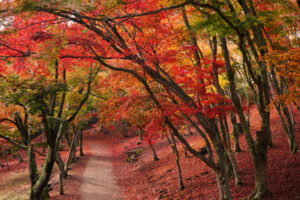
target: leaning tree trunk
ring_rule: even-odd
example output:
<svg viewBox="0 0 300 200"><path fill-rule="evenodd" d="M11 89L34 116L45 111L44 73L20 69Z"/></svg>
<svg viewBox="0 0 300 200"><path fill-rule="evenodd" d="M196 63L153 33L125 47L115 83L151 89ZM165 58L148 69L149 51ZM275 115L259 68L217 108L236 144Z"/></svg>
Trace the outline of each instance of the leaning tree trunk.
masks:
<svg viewBox="0 0 300 200"><path fill-rule="evenodd" d="M171 140L168 135L166 135L166 139L168 143L171 148L173 153L175 153L174 145L173 144Z"/></svg>
<svg viewBox="0 0 300 200"><path fill-rule="evenodd" d="M70 165L75 162L76 154L76 148L78 140L78 134L77 136L76 132L74 132L73 137L69 150L68 158L66 163L65 170L67 173L69 169L69 167Z"/></svg>
<svg viewBox="0 0 300 200"><path fill-rule="evenodd" d="M180 164L179 152L178 151L175 139L173 134L171 133L170 133L173 145L174 152L176 156L176 163L178 171L179 183L179 187L181 191L182 189L183 191L184 187L182 176Z"/></svg>
<svg viewBox="0 0 300 200"><path fill-rule="evenodd" d="M227 154L231 162L233 172L235 179L235 185L238 186L242 185L242 182L239 173L239 171L237 163L235 156L232 151L230 138L229 131L227 123L226 116L223 119L225 126L225 132L227 139L226 138L227 143L226 146Z"/></svg>
<svg viewBox="0 0 300 200"><path fill-rule="evenodd" d="M55 161L60 171L60 173L64 179L65 178L67 177L67 171L65 171L64 166L64 162L63 162L59 153L58 151L56 154Z"/></svg>
<svg viewBox="0 0 300 200"><path fill-rule="evenodd" d="M44 200L48 199L48 189L47 185L50 178L54 163L55 159L55 156L56 152L54 147L50 147L49 145L48 150L48 152L43 166L42 171L40 175L31 189L30 200Z"/></svg>
<svg viewBox="0 0 300 200"><path fill-rule="evenodd" d="M48 199L49 195L48 194L48 182L50 178L53 168L55 161L56 156L59 143L60 143L61 137L66 128L66 124L61 122L58 125L56 130L47 129L47 135L46 133L48 148L47 154L46 156L43 167L41 171L41 174L38 176L37 172L32 171L36 166L36 163L33 156L30 161L29 165L30 171L35 172L30 174L33 175L34 181L31 182L35 184L32 184L30 196L30 200L44 200ZM47 120L46 115L43 115L43 123L48 124ZM32 147L31 150L32 151L27 154L31 156L32 156L34 155ZM33 168L31 167L30 166L32 164Z"/></svg>

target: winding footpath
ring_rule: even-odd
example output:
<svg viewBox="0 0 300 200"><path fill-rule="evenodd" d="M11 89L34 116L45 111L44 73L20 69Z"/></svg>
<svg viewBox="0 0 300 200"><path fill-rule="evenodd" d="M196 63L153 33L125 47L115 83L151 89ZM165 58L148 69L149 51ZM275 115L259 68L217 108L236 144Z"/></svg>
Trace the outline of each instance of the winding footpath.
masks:
<svg viewBox="0 0 300 200"><path fill-rule="evenodd" d="M82 182L81 187L81 195L83 200L119 200L121 199L120 195L121 191L116 181L112 172L112 161L111 163L112 158L110 153L106 145L93 142L93 140L91 140L88 145L91 152L87 165L83 174Z"/></svg>

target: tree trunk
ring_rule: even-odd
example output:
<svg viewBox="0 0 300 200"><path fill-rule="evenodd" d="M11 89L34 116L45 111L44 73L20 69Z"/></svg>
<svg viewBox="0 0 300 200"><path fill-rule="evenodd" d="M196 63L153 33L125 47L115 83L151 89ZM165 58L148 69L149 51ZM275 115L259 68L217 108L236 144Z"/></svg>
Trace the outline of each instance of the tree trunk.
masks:
<svg viewBox="0 0 300 200"><path fill-rule="evenodd" d="M150 147L153 153L153 157L154 161L158 161L159 160L155 149L154 148L152 144L150 144Z"/></svg>
<svg viewBox="0 0 300 200"><path fill-rule="evenodd" d="M226 152L222 144L216 144L215 147L218 163L218 169L214 170L216 176L219 192L219 199L222 200L230 200L232 199L230 191L230 189L228 181L228 176L226 170L226 166L225 168L224 163L226 163L226 159L225 154Z"/></svg>
<svg viewBox="0 0 300 200"><path fill-rule="evenodd" d="M241 186L242 184L241 177L240 179L239 171L236 159L232 151L230 150L228 150L228 155L232 164L234 176L235 178L235 185L237 186Z"/></svg>
<svg viewBox="0 0 300 200"><path fill-rule="evenodd" d="M241 149L239 143L239 133L237 121L234 113L231 113L230 115L232 126L232 134L234 138L234 152L241 152Z"/></svg>
<svg viewBox="0 0 300 200"><path fill-rule="evenodd" d="M83 134L81 129L79 133L80 134L79 137L80 151L80 156L84 156L83 149Z"/></svg>
<svg viewBox="0 0 300 200"><path fill-rule="evenodd" d="M48 151L42 170L41 174L38 178L36 182L31 189L30 200L44 200L48 199L49 195L48 194L48 185L47 185L50 178L54 163L56 153L54 147L48 147Z"/></svg>
<svg viewBox="0 0 300 200"><path fill-rule="evenodd" d="M66 141L68 146L70 147L71 146L71 142L69 136L69 131L65 131L64 136L64 137Z"/></svg>
<svg viewBox="0 0 300 200"><path fill-rule="evenodd" d="M219 193L219 199L222 200L231 200L232 198L230 192L230 190L228 182L228 178L226 174L226 172L217 170L215 170L215 174L216 176L217 182Z"/></svg>
<svg viewBox="0 0 300 200"><path fill-rule="evenodd" d="M260 199L265 196L268 192L268 189L266 177L266 171L267 161L264 155L260 155L262 156L256 156L258 157L254 159L255 180L255 189L253 199Z"/></svg>
<svg viewBox="0 0 300 200"><path fill-rule="evenodd" d="M75 162L76 152L77 140L78 138L76 133L74 131L73 137L69 150L68 158L66 163L65 170L67 173L69 169L69 167L73 162Z"/></svg>
<svg viewBox="0 0 300 200"><path fill-rule="evenodd" d="M166 138L168 143L171 148L173 153L175 153L174 145L171 141L168 135L166 135Z"/></svg>
<svg viewBox="0 0 300 200"><path fill-rule="evenodd" d="M44 134L45 134L43 131L42 136L42 153L45 153L46 148L45 143L45 138Z"/></svg>
<svg viewBox="0 0 300 200"><path fill-rule="evenodd" d="M31 187L32 185L33 187L36 182L38 178L38 173L36 161L34 152L33 148L30 143L27 150L27 158L29 171L29 175L31 183Z"/></svg>
<svg viewBox="0 0 300 200"><path fill-rule="evenodd" d="M229 131L227 123L226 116L222 119L224 120L225 128L225 132L227 140L227 154L230 160L232 166L232 170L235 178L235 185L238 186L242 185L242 182L239 173L239 171L237 163L235 156L232 151L231 145L230 134L229 136Z"/></svg>
<svg viewBox="0 0 300 200"><path fill-rule="evenodd" d="M61 172L59 175L60 189L60 195L63 195L64 193L64 189L63 182L64 176Z"/></svg>
<svg viewBox="0 0 300 200"><path fill-rule="evenodd" d="M289 133L288 137L289 141L290 150L291 154L293 154L297 153L297 151L298 147L296 142L294 130L293 123L290 113L287 107L284 107L283 110L283 112L287 120Z"/></svg>
<svg viewBox="0 0 300 200"><path fill-rule="evenodd" d="M174 150L176 157L176 163L178 171L179 183L179 187L181 191L182 189L183 191L184 187L181 171L180 162L179 154L176 143L174 136L172 133L170 133L173 144Z"/></svg>
<svg viewBox="0 0 300 200"><path fill-rule="evenodd" d="M18 163L21 163L25 160L23 160L20 152L19 150L17 155L18 161Z"/></svg>
<svg viewBox="0 0 300 200"><path fill-rule="evenodd" d="M260 111L262 122L261 131L257 134L257 138L255 142L252 137L250 132L248 123L243 113L240 101L239 101L234 80L234 72L230 63L229 54L227 46L226 38L221 38L221 45L225 62L226 71L230 86L231 96L232 101L235 107L245 134L246 140L253 160L255 171L255 178L257 179L255 189L255 197L259 198L267 193L268 189L266 179L266 174L265 172L267 164L267 158L268 142L270 131L269 124L270 126L270 113L265 110L265 105L269 104L268 84L267 86L265 82L261 83L261 79L256 80L258 85L259 103L258 108ZM245 55L245 50L242 44L240 44L240 50L242 51L244 59L247 59L247 55ZM263 72L263 78L265 78L265 72ZM248 66L252 64L247 61ZM264 171L264 173L260 172Z"/></svg>
<svg viewBox="0 0 300 200"><path fill-rule="evenodd" d="M190 126L191 125L187 124L187 128L189 135L193 135L193 133L190 128Z"/></svg>
<svg viewBox="0 0 300 200"><path fill-rule="evenodd" d="M64 166L64 164L61 158L59 153L57 152L56 154L55 161L60 171L60 174L61 172L63 178L66 178L68 174L67 175L67 171L65 171Z"/></svg>

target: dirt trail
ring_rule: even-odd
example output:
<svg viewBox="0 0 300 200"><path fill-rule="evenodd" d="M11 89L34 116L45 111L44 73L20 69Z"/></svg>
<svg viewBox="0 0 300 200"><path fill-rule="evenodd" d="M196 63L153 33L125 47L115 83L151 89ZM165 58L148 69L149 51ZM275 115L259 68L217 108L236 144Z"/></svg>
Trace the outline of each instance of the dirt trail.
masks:
<svg viewBox="0 0 300 200"><path fill-rule="evenodd" d="M99 143L99 139L96 135L96 137L88 143L88 148L90 149L91 153L83 175L81 187L81 195L83 200L117 200L121 199L120 196L120 188L119 188L112 172L112 159L111 154L108 149L105 143Z"/></svg>

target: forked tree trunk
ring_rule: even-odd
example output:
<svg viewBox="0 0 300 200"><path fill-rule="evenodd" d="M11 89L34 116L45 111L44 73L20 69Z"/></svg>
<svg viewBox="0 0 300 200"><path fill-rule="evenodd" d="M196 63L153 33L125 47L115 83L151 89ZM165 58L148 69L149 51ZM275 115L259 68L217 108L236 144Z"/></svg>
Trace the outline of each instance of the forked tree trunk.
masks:
<svg viewBox="0 0 300 200"><path fill-rule="evenodd" d="M226 38L221 38L221 45L225 61L225 65L227 74L229 81L231 95L231 99L234 105L239 117L242 126L245 134L247 143L253 160L255 171L255 178L259 179L255 183L255 191L254 196L258 199L265 195L268 191L265 169L262 168L267 166L267 159L268 141L270 132L269 125L269 112L265 111L264 106L268 101L268 96L266 93L268 90L267 86L259 82L259 93L258 91L260 101L259 108L261 114L262 124L260 134L258 134L255 143L252 137L250 132L248 123L244 115L238 96L235 84L234 72L230 63L229 54L227 46ZM242 51L244 59L247 59L243 45L241 45L240 50ZM263 96L266 96L265 102L263 99ZM264 173L261 172L264 171Z"/></svg>
<svg viewBox="0 0 300 200"><path fill-rule="evenodd" d="M226 129L225 127L225 131L227 139L227 144L226 146L227 154L231 162L232 166L233 173L235 178L235 185L238 186L242 185L242 182L239 173L239 171L237 163L235 156L232 151L231 145L230 134L229 136L229 131L227 123L226 117L223 118Z"/></svg>
<svg viewBox="0 0 300 200"><path fill-rule="evenodd" d="M60 142L61 138L62 135L66 128L65 124L60 123L57 130L47 130L48 133L47 138L48 149L47 153L40 175L38 175L36 167L35 157L34 154L33 149L29 142L29 148L28 154L31 158L29 159L29 163L28 163L30 171L32 185L31 190L30 196L30 200L44 200L48 199L49 195L48 194L48 182L50 178L55 161L57 151L56 151ZM45 114L43 117L43 121L44 123L47 119ZM57 137L50 137L48 136L53 136L54 135Z"/></svg>

